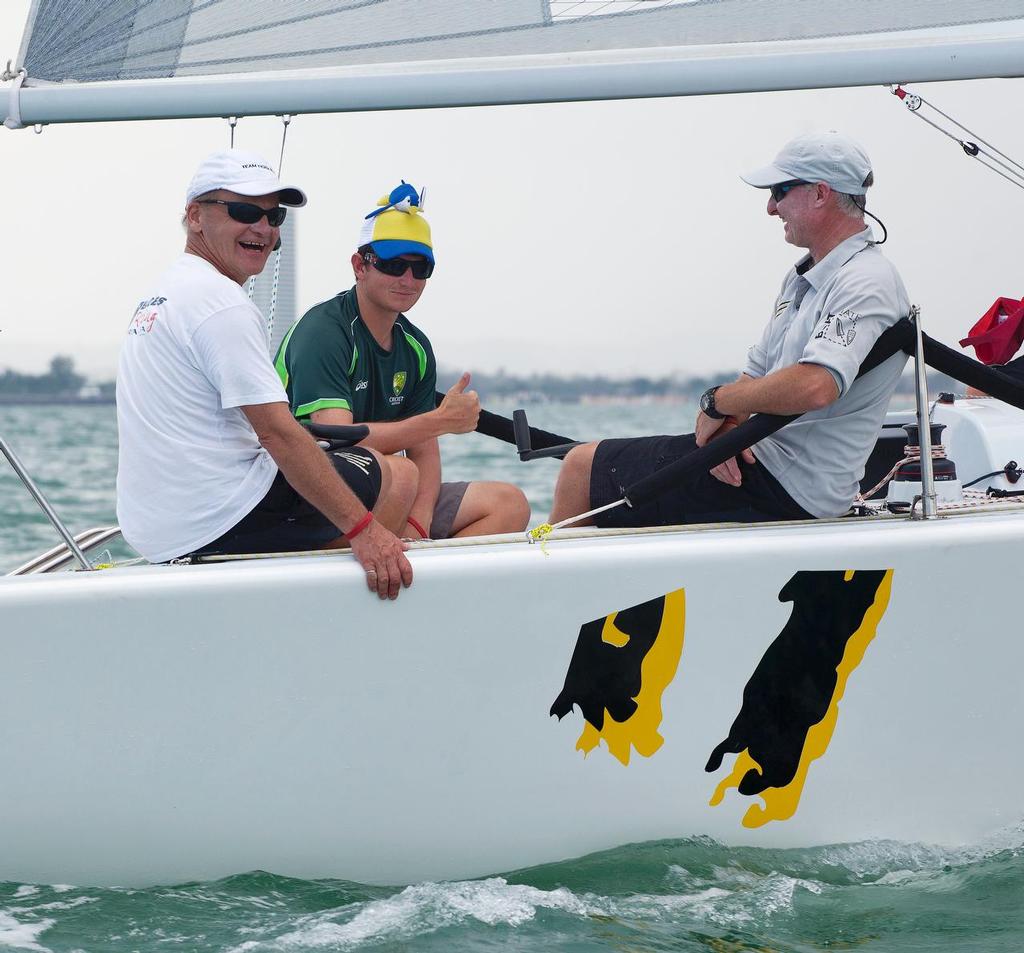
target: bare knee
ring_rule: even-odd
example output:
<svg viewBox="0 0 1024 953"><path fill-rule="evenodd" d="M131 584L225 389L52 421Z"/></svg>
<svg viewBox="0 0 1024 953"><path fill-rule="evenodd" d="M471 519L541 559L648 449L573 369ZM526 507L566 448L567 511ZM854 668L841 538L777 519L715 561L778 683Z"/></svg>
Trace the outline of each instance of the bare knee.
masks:
<svg viewBox="0 0 1024 953"><path fill-rule="evenodd" d="M557 478L550 518L550 522L559 522L588 510L590 505L590 481L593 462L598 442L581 445L572 449L566 456Z"/></svg>
<svg viewBox="0 0 1024 953"><path fill-rule="evenodd" d="M589 479L598 443L594 442L575 447L565 456L562 467L562 471L577 479L584 478Z"/></svg>
<svg viewBox="0 0 1024 953"><path fill-rule="evenodd" d="M495 488L495 498L496 510L500 514L504 527L497 532L521 532L527 527L531 513L531 507L523 491L517 486L507 483L496 483Z"/></svg>
<svg viewBox="0 0 1024 953"><path fill-rule="evenodd" d="M381 466L382 480L380 500L389 499L399 506L407 508L411 506L416 497L418 490L419 472L417 466L406 457L399 455L384 455L375 450L370 450Z"/></svg>

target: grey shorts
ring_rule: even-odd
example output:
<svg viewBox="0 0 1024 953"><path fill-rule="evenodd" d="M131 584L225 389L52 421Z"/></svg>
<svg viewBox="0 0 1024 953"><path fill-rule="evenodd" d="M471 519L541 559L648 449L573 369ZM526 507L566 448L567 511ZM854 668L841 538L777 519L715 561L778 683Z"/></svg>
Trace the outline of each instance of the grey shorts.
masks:
<svg viewBox="0 0 1024 953"><path fill-rule="evenodd" d="M434 510L429 534L431 539L446 539L451 536L453 523L468 487L469 482L445 482L441 484L439 495Z"/></svg>

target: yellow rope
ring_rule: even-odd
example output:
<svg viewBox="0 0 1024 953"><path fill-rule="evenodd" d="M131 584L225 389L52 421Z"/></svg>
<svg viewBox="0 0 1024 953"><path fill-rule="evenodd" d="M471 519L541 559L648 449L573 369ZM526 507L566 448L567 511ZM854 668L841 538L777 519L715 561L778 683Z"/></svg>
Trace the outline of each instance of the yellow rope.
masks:
<svg viewBox="0 0 1024 953"><path fill-rule="evenodd" d="M536 542L540 543L542 553L546 556L549 554L546 548L546 543L549 536L555 527L550 523L543 523L532 529L528 530L527 535L531 543Z"/></svg>

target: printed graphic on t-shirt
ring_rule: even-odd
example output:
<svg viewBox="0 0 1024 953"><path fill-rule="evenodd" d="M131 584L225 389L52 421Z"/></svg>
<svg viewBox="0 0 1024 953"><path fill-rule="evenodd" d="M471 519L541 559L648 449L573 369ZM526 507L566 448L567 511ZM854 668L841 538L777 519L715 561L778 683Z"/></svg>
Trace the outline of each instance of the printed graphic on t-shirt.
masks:
<svg viewBox="0 0 1024 953"><path fill-rule="evenodd" d="M131 335L138 335L150 333L158 315L158 311L154 309L148 311L138 312L134 315L130 324L128 332Z"/></svg>
<svg viewBox="0 0 1024 953"><path fill-rule="evenodd" d="M789 299L778 302L775 309L774 317L778 317L785 312L791 303L791 299Z"/></svg>
<svg viewBox="0 0 1024 953"><path fill-rule="evenodd" d="M157 308L168 300L163 297L155 297L140 302L129 325L128 331L129 335L138 335L150 333L158 316Z"/></svg>
<svg viewBox="0 0 1024 953"><path fill-rule="evenodd" d="M821 339L845 347L851 346L856 336L856 325L860 316L855 312L847 309L837 313L829 313L825 318L820 329L815 336L815 339Z"/></svg>

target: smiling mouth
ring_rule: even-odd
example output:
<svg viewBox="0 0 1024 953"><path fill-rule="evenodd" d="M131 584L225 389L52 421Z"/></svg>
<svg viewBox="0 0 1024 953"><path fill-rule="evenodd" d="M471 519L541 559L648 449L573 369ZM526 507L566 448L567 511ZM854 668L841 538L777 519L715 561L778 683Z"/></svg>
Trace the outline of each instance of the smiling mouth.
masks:
<svg viewBox="0 0 1024 953"><path fill-rule="evenodd" d="M238 243L246 250L258 252L263 252L266 247L265 243L242 241Z"/></svg>

